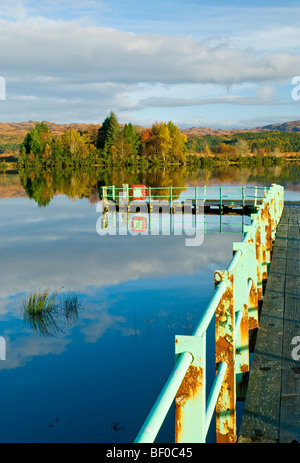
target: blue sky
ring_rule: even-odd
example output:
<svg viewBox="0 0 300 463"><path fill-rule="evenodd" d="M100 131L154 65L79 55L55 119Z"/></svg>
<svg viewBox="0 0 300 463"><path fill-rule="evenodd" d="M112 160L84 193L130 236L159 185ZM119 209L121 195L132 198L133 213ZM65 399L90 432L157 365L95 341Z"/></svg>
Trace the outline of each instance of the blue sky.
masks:
<svg viewBox="0 0 300 463"><path fill-rule="evenodd" d="M294 1L279 2L266 0L247 2L238 1L154 0L150 2L134 0L57 0L38 2L34 0L2 0L0 14L0 75L6 80L6 100L0 100L0 121L7 121L47 120L60 123L82 122L87 123L101 123L110 110L115 110L120 121L149 126L154 122L171 120L181 127L204 126L216 128L245 128L299 119L300 100L292 99L292 79L300 74L300 45L299 3Z"/></svg>

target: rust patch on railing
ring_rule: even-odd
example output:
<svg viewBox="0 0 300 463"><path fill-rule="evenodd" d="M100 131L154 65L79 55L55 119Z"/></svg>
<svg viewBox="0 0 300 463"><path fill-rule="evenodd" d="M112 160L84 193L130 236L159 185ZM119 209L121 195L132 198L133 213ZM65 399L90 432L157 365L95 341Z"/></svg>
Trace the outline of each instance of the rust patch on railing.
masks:
<svg viewBox="0 0 300 463"><path fill-rule="evenodd" d="M243 317L241 322L240 327L241 338L243 345L248 345L248 336L249 338L248 329L248 305L246 304L244 304L244 312Z"/></svg>
<svg viewBox="0 0 300 463"><path fill-rule="evenodd" d="M177 392L175 399L175 442L180 442L180 436L182 431L183 425L182 421L183 419L183 409L187 404L191 400L197 396L199 392L203 387L203 370L201 367L197 367L193 365L190 365L180 387Z"/></svg>
<svg viewBox="0 0 300 463"><path fill-rule="evenodd" d="M235 371L235 351L234 328L235 311L234 300L234 274L230 275L227 271L227 288L216 310L216 361L217 369L220 362L225 361L228 365L223 383L216 406L216 437L218 443L228 442L236 442L236 394L235 390L236 386Z"/></svg>
<svg viewBox="0 0 300 463"><path fill-rule="evenodd" d="M236 426L235 405L235 400L232 400L233 394L230 394L230 388L224 385L229 382L229 378L234 374L233 368L231 366L231 372L227 370L224 382L220 392L220 396L229 399L229 401L225 410L228 418L222 421L222 425L219 419L216 420L216 433L217 443L236 443L236 434L235 430ZM216 413L217 417L224 414L224 403L218 400L216 407ZM230 364L228 367L230 368Z"/></svg>
<svg viewBox="0 0 300 463"><path fill-rule="evenodd" d="M248 364L245 364L241 365L241 371L242 373L246 373L249 372L249 366Z"/></svg>
<svg viewBox="0 0 300 463"><path fill-rule="evenodd" d="M249 295L249 307L248 312L252 312L255 311L255 316L250 315L248 320L248 324L249 330L251 330L259 327L258 318L258 291L253 281L252 280L252 284L251 289Z"/></svg>
<svg viewBox="0 0 300 463"><path fill-rule="evenodd" d="M268 220L266 227L266 246L268 254L268 261L270 261L270 258L273 247L272 238L272 232L271 219L269 215Z"/></svg>
<svg viewBox="0 0 300 463"><path fill-rule="evenodd" d="M176 401L179 396L184 396L188 399L193 397L196 395L199 388L202 387L203 379L203 370L201 367L197 367L193 365L190 365L178 391L176 397Z"/></svg>
<svg viewBox="0 0 300 463"><path fill-rule="evenodd" d="M261 263L260 247L261 245L261 227L258 227L255 234L256 253L256 258L257 262Z"/></svg>

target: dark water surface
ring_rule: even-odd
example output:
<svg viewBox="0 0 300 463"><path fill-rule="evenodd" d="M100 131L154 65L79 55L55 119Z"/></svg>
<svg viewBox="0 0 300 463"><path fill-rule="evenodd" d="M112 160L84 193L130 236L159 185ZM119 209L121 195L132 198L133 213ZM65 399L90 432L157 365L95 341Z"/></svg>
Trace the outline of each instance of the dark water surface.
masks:
<svg viewBox="0 0 300 463"><path fill-rule="evenodd" d="M242 240L242 233L206 234L202 246L194 247L185 246L186 235L176 236L131 236L99 236L95 230L99 214L96 210L99 183L105 183L103 177L96 179L81 173L69 180L37 175L21 183L18 176L7 175L0 178L0 256L0 335L6 339L6 361L0 361L0 387L2 392L0 442L97 442L114 443L133 442L138 432L174 365L174 337L178 334L191 334L213 293L213 271L226 268L232 256L232 242ZM81 304L75 326L65 327L53 336L44 337L25 324L21 312L22 299L31 292L44 290L57 291L62 298L69 291L77 291ZM179 184L203 185L203 172L190 174L185 177L173 171L167 179L152 178L152 185L171 184L172 175ZM286 197L299 199L300 178L285 169ZM214 353L213 326L208 334L208 388L212 382L214 373ZM157 442L172 442L174 438L174 422L172 410L158 438ZM225 180L225 172L219 173L219 183L234 184L242 182L241 173L234 178L233 170ZM263 184L263 171L254 179L251 173L245 184ZM119 182L139 183L146 178L128 178L125 173ZM206 173L207 181L217 185L218 173ZM273 182L282 183L279 176L270 181L268 172L266 186ZM107 182L111 184L114 173L110 172ZM41 199L45 200L46 207L40 207ZM211 432L208 439L213 441L215 433Z"/></svg>

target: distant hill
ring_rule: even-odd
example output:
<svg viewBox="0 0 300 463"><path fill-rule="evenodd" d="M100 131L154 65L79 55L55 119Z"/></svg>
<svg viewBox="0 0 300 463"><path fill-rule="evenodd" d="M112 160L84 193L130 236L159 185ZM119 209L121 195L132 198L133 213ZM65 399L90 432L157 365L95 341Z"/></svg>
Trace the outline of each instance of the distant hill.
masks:
<svg viewBox="0 0 300 463"><path fill-rule="evenodd" d="M297 121L266 125L266 126L252 128L242 129L215 129L204 127L195 127L187 129L181 129L181 132L186 134L188 136L217 135L215 136L222 135L228 135L238 133L254 132L253 133L272 131L293 132L300 132L300 120Z"/></svg>
<svg viewBox="0 0 300 463"><path fill-rule="evenodd" d="M29 121L25 122L8 122L6 123L0 122L0 137L4 135L10 135L14 137L19 137L23 138L27 133L29 131L33 129L38 121ZM89 124L91 125L85 124L74 123L70 124L58 124L47 121L42 121L47 125L52 132L54 136L58 136L72 128L76 130L86 130L90 127L100 128L101 124L97 125Z"/></svg>
<svg viewBox="0 0 300 463"><path fill-rule="evenodd" d="M263 131L277 131L296 132L300 132L300 120L292 122L288 122L281 124L273 124L265 126L260 129Z"/></svg>
<svg viewBox="0 0 300 463"><path fill-rule="evenodd" d="M266 125L266 126L244 129L216 129L205 127L194 127L186 129L180 129L180 131L188 136L215 135L228 135L236 133L255 132L277 131L294 132L300 132L300 120L297 121ZM37 122L38 121L29 121L25 122L0 122L0 138L4 137L7 139L8 136L17 141L22 140L28 131L32 130ZM68 130L72 128L76 130L89 131L97 130L102 124L85 124L81 123L63 124L59 124L47 121L43 121L49 128L55 137L60 135ZM136 130L140 133L145 129L144 127L136 126Z"/></svg>

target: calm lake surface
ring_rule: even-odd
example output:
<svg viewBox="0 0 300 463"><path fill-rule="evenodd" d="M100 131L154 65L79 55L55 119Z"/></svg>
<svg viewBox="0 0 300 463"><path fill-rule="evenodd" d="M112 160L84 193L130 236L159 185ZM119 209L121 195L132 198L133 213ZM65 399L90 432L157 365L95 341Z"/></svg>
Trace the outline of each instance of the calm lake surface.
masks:
<svg viewBox="0 0 300 463"><path fill-rule="evenodd" d="M128 443L133 442L174 365L174 337L178 334L191 334L214 292L213 270L226 269L232 255L232 242L242 240L241 218L233 219L225 233L219 234L217 221L214 233L207 233L201 246L186 246L186 235L110 235L100 236L95 229L99 214L96 209L101 185L144 184L153 186L254 185L269 186L272 182L284 185L286 190L285 199L300 201L300 165L253 169L230 168L190 172L186 169L160 172L106 172L95 175L84 173L57 175L45 174L15 175L8 173L0 177L0 247L1 251L0 334L6 340L6 361L0 361L1 415L0 442L81 442ZM78 293L81 304L76 322L73 326L62 325L60 331L51 336L42 336L23 321L21 310L22 300L32 291L59 291L59 298L71 291ZM174 420L171 411L156 441L167 443L174 440ZM208 333L208 388L213 381L214 371L213 356L214 352L213 325ZM214 433L211 429L207 441L214 442ZM243 407L239 404L239 415Z"/></svg>

